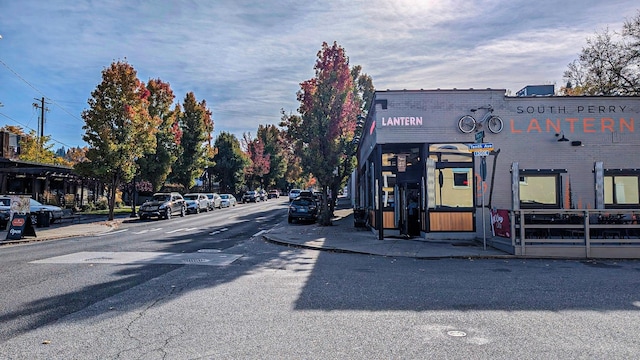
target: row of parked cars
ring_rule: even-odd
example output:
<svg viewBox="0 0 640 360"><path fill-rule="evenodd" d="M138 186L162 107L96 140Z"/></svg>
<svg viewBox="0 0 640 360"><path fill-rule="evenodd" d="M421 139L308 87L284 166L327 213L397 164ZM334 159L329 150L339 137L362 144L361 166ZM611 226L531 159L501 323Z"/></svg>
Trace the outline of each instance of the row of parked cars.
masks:
<svg viewBox="0 0 640 360"><path fill-rule="evenodd" d="M254 202L265 201L272 198L279 198L280 194L279 190L274 190L267 191L261 190L256 191L254 190L250 190L245 192L242 197L242 203Z"/></svg>
<svg viewBox="0 0 640 360"><path fill-rule="evenodd" d="M221 208L236 206L237 202L235 197L231 194L203 193L190 193L183 195L176 192L171 192L167 193L157 193L153 195L151 199L145 202L140 206L139 213L140 219L145 219L153 217L168 219L175 215L182 216L191 213L195 214Z"/></svg>

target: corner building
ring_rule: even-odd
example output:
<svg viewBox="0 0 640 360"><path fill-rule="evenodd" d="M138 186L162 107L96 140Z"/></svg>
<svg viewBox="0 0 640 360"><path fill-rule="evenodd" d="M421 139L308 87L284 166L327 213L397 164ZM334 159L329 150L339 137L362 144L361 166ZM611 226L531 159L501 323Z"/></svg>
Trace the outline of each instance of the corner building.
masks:
<svg viewBox="0 0 640 360"><path fill-rule="evenodd" d="M640 209L639 188L640 166L640 131L638 121L640 110L640 97L588 96L573 97L541 95L535 86L518 91L521 96L506 96L503 89L376 91L367 119L358 125L363 127L357 154L358 165L353 178L354 206L365 211L368 223L380 238L398 236L420 239L466 239L481 238L490 227L490 209ZM465 133L458 126L459 118L471 114L478 122L490 109L502 120L503 128L494 134L484 121L475 130ZM469 144L488 143L486 156L476 156L470 150Z"/></svg>

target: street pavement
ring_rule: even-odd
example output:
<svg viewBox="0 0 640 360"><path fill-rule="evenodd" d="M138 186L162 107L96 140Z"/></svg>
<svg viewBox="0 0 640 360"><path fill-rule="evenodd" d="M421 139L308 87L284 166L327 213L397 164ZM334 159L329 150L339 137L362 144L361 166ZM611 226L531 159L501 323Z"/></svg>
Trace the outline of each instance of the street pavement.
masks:
<svg viewBox="0 0 640 360"><path fill-rule="evenodd" d="M364 228L354 226L353 211L347 198L340 198L332 220L332 226L320 226L316 224L289 224L285 221L278 224L272 229L261 234L265 241L286 246L294 246L312 249L394 257L409 257L425 259L450 258L513 258L511 254L487 246L486 250L481 242L466 240L434 240L393 238L377 239L377 232ZM133 221L128 217L120 217L108 222L104 217L80 216L72 220L67 219L59 223L52 224L48 227L35 228L36 237L27 236L20 240L6 240L6 231L0 232L0 245L37 241L42 241L84 236L96 236L117 229L122 222Z"/></svg>

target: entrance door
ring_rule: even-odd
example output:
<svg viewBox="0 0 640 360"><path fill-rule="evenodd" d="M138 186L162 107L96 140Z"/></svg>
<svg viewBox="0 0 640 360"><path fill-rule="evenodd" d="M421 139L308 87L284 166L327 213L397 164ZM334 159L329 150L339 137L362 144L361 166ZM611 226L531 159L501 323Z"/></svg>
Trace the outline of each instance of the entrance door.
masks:
<svg viewBox="0 0 640 360"><path fill-rule="evenodd" d="M420 231L421 227L420 220L421 216L420 215L421 211L420 206L420 188L419 183L405 183L400 184L399 191L400 208L399 225L401 234L409 237L420 236Z"/></svg>

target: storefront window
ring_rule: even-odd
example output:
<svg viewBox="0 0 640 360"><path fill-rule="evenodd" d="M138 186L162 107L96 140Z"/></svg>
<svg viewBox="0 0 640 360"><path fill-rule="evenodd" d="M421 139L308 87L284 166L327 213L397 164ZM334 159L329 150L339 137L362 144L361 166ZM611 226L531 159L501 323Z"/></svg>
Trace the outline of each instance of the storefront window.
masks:
<svg viewBox="0 0 640 360"><path fill-rule="evenodd" d="M474 206L473 179L473 157L465 144L458 143L454 144L433 144L429 146L429 159L427 163L427 177L428 207L437 209L440 208L446 209L451 208L471 208Z"/></svg>
<svg viewBox="0 0 640 360"><path fill-rule="evenodd" d="M639 188L638 175L629 175L627 176L619 175L613 176L604 176L604 187L605 205L640 205Z"/></svg>
<svg viewBox="0 0 640 360"><path fill-rule="evenodd" d="M555 174L551 174L549 175L533 175L535 176L524 175L520 176L519 186L520 198L520 205L524 208L549 207L560 207L558 192L558 184L559 176Z"/></svg>
<svg viewBox="0 0 640 360"><path fill-rule="evenodd" d="M443 169L437 169L436 172L438 187L436 194L436 207L452 207L456 208L469 207L473 207L473 189L471 186L465 185L458 186L457 183L461 184L465 183L461 179L465 178L460 174L467 174L467 180L472 169L467 169L466 173L460 172L461 169L445 168Z"/></svg>
<svg viewBox="0 0 640 360"><path fill-rule="evenodd" d="M390 207L392 208L395 207L395 193L396 179L396 175L391 172L387 171L382 171L383 187L382 189L383 193L383 207L387 208Z"/></svg>

